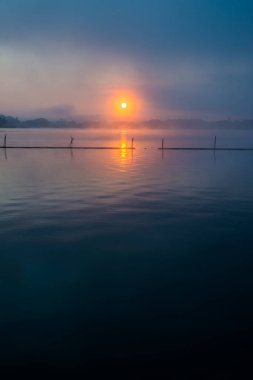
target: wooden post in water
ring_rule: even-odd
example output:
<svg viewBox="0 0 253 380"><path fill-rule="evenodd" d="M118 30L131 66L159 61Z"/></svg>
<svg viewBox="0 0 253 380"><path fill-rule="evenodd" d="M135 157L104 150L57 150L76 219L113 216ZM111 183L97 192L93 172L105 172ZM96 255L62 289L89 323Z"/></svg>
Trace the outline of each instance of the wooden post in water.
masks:
<svg viewBox="0 0 253 380"><path fill-rule="evenodd" d="M216 145L217 139L215 135L214 144L214 150L216 150Z"/></svg>
<svg viewBox="0 0 253 380"><path fill-rule="evenodd" d="M164 137L162 140L162 151L164 148Z"/></svg>
<svg viewBox="0 0 253 380"><path fill-rule="evenodd" d="M5 134L4 139L4 148L6 148L7 142L7 134Z"/></svg>
<svg viewBox="0 0 253 380"><path fill-rule="evenodd" d="M132 142L131 147L132 151L134 148L134 138L132 138Z"/></svg>

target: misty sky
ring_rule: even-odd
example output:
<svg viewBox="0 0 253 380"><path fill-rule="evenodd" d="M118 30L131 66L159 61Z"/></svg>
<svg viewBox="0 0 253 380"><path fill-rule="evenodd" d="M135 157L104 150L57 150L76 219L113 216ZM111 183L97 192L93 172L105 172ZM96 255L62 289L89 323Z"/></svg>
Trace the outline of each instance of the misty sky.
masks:
<svg viewBox="0 0 253 380"><path fill-rule="evenodd" d="M253 0L127 0L123 1L109 0L0 0L0 113L22 116L43 116L51 118L80 116L109 115L108 100L117 93L129 92L142 101L137 117L144 118L161 117L201 117L209 119L226 118L253 118Z"/></svg>

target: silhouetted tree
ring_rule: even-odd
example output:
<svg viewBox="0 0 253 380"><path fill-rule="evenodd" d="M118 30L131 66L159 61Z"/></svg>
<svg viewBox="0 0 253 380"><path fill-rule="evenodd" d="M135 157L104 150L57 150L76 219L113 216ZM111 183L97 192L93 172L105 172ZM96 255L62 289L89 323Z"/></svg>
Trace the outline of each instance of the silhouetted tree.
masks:
<svg viewBox="0 0 253 380"><path fill-rule="evenodd" d="M0 127L4 127L6 124L6 119L4 115L0 115Z"/></svg>

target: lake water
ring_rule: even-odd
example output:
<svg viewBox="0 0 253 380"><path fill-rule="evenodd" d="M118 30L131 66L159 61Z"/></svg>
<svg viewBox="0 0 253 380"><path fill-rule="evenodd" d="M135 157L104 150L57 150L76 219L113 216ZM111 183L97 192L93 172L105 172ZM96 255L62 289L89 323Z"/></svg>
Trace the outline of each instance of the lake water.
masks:
<svg viewBox="0 0 253 380"><path fill-rule="evenodd" d="M246 378L245 371L252 371L253 333L253 152L247 151L158 151L162 136L169 146L212 146L214 133L220 146L250 147L253 142L253 133L249 131L136 131L119 130L114 131L22 130L7 130L7 143L18 145L66 145L72 135L75 146L88 145L119 146L135 137L135 150L30 150L0 149L0 371L18 375L33 371L38 375L51 373L78 376L81 372L88 379L98 378L137 379L217 379Z"/></svg>

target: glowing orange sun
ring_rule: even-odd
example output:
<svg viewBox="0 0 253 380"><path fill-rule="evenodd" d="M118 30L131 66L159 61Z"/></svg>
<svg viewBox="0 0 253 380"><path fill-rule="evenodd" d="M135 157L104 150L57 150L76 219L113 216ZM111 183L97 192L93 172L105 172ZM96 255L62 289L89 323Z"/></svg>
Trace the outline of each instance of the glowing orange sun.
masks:
<svg viewBox="0 0 253 380"><path fill-rule="evenodd" d="M121 104L121 108L124 109L126 109L128 105L127 104L126 102L122 102Z"/></svg>

